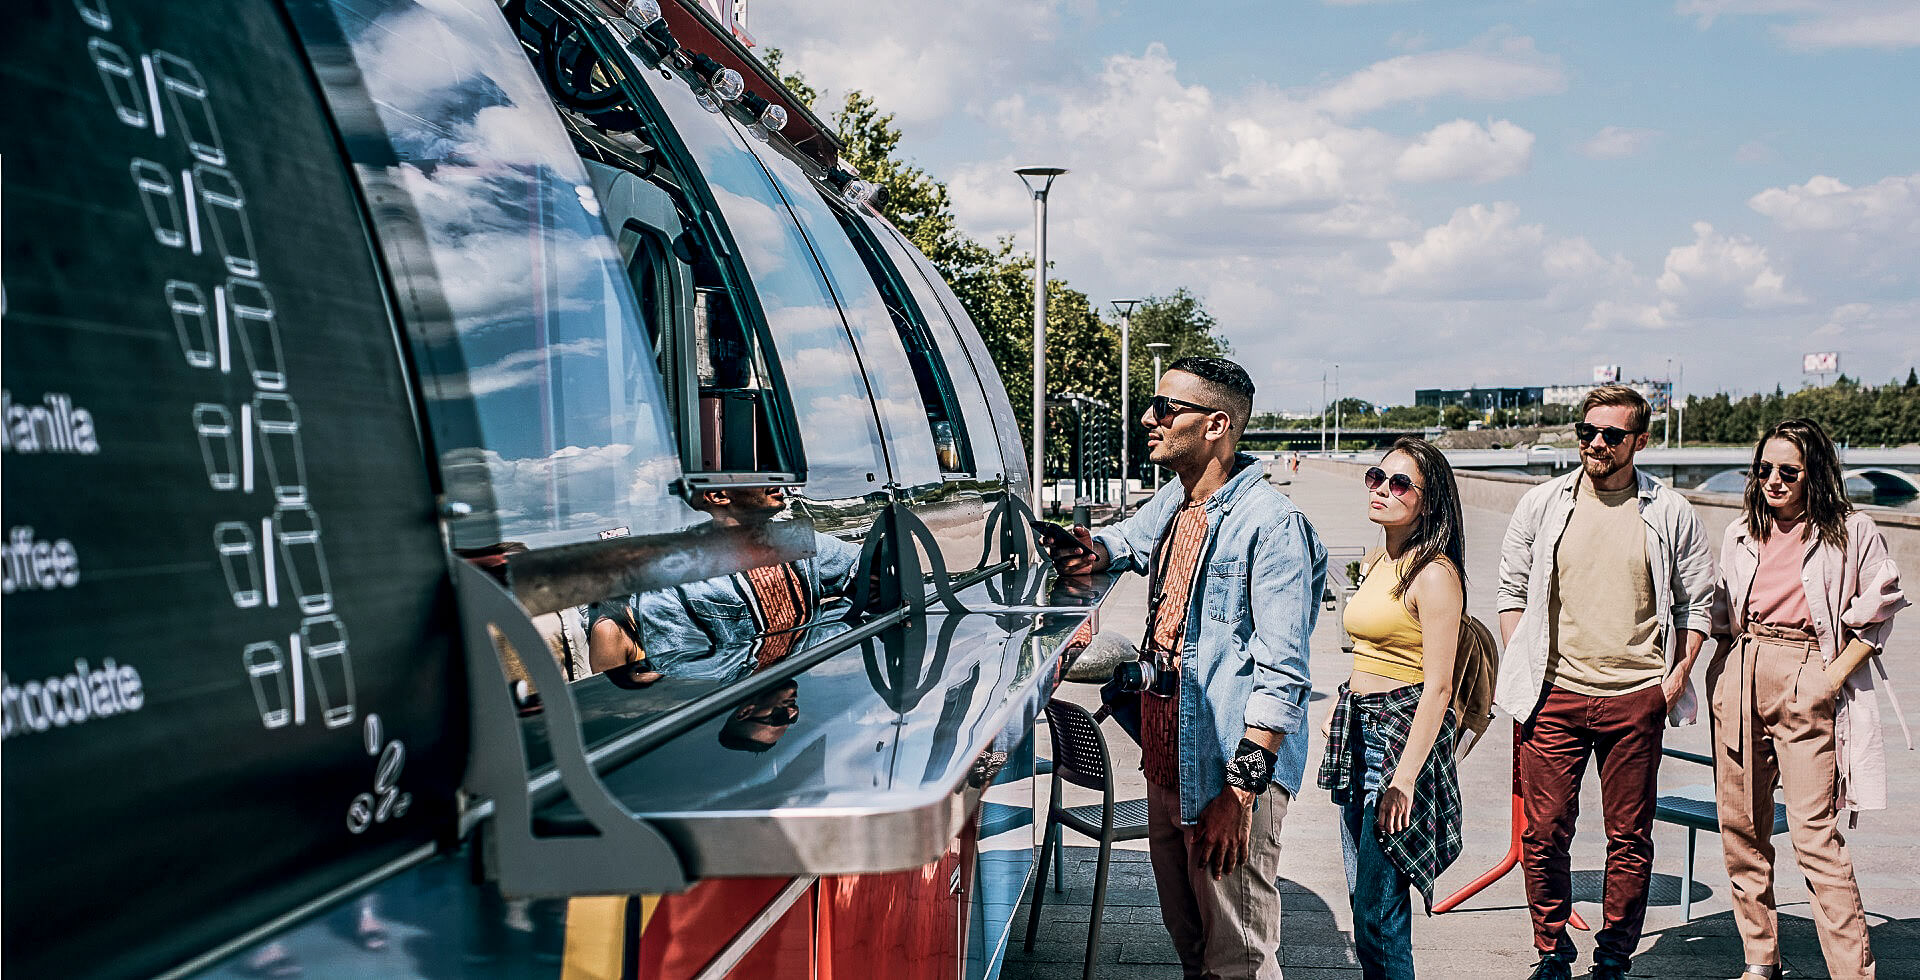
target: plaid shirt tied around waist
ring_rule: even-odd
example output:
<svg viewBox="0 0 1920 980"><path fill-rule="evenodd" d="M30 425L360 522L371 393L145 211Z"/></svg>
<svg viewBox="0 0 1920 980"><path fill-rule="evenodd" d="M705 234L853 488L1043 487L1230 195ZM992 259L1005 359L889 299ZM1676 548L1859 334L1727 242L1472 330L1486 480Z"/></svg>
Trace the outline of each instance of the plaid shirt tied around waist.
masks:
<svg viewBox="0 0 1920 980"><path fill-rule="evenodd" d="M1450 708L1416 781L1408 828L1390 835L1376 825L1380 846L1396 868L1419 890L1431 911L1434 881L1456 860L1462 849L1463 808L1455 759L1456 725ZM1384 736L1386 747L1381 788L1391 781L1405 749L1424 685L1407 685L1384 693L1355 695L1343 683L1335 708L1317 785L1330 790L1335 803L1345 806L1358 801L1365 790L1365 749L1361 725L1366 724Z"/></svg>

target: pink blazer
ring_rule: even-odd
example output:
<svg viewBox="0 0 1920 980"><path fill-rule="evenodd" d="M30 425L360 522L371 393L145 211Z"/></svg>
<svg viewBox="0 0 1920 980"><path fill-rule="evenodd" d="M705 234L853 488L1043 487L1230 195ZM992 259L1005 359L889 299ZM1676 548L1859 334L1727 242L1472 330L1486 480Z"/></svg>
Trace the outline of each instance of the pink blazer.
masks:
<svg viewBox="0 0 1920 980"><path fill-rule="evenodd" d="M1824 662L1830 662L1854 636L1883 648L1895 613L1910 604L1900 588L1898 569L1875 522L1857 510L1847 518L1847 543L1843 550L1821 542L1810 545L1803 562L1802 580ZM1835 715L1840 808L1854 811L1886 808L1886 769L1881 720L1873 673L1882 658L1872 657L1852 674L1841 694ZM1726 530L1721 551L1719 585L1714 599L1713 634L1717 637L1735 637L1746 628L1747 598L1758 568L1758 541L1751 537L1744 519L1736 519ZM1894 706L1910 749L1913 741L1895 701Z"/></svg>

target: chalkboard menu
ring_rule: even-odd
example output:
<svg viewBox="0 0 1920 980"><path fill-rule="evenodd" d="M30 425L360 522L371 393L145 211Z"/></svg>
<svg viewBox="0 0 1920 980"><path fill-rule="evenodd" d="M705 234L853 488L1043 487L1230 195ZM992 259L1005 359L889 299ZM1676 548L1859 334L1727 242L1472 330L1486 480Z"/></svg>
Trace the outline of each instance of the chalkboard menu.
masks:
<svg viewBox="0 0 1920 980"><path fill-rule="evenodd" d="M0 469L0 615L3 717L4 971L17 976L140 975L179 963L417 849L448 830L465 750L452 601L425 460L385 290L340 151L277 5L247 0L14 0L0 36Z"/></svg>

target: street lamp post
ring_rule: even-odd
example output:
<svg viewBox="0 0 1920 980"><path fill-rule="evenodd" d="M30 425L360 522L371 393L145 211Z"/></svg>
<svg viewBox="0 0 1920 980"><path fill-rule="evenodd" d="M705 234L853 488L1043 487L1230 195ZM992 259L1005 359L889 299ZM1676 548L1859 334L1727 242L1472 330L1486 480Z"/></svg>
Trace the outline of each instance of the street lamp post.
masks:
<svg viewBox="0 0 1920 980"><path fill-rule="evenodd" d="M1041 509L1041 488L1045 479L1044 450L1046 395L1045 339L1047 262L1046 257L1046 211L1048 194L1055 178L1068 172L1064 168L1044 167L1023 167L1015 171L1032 195L1035 212L1032 439L1032 465L1031 506L1037 515Z"/></svg>
<svg viewBox="0 0 1920 980"><path fill-rule="evenodd" d="M1130 412L1130 325L1131 313L1140 300L1136 299L1119 299L1111 302L1121 317L1120 372L1120 489L1117 514L1124 517L1127 509L1130 460L1131 419Z"/></svg>
<svg viewBox="0 0 1920 980"><path fill-rule="evenodd" d="M1679 369L1679 384L1671 387L1669 393L1669 414L1674 417L1678 428L1675 441L1678 448L1684 448L1684 417L1683 404L1679 399L1679 389L1684 386L1684 362L1681 362Z"/></svg>
<svg viewBox="0 0 1920 980"><path fill-rule="evenodd" d="M1671 447L1674 423L1672 372L1672 357L1667 357L1666 362L1667 402L1665 406L1663 432L1663 449Z"/></svg>
<svg viewBox="0 0 1920 980"><path fill-rule="evenodd" d="M1153 374L1156 387L1162 372L1162 355L1172 347L1171 343L1157 342L1146 345L1153 355ZM1162 475L1159 467L1156 465L1153 470L1154 476L1153 486L1156 491L1160 488Z"/></svg>
<svg viewBox="0 0 1920 980"><path fill-rule="evenodd" d="M1339 365L1334 363L1334 396L1333 413L1334 419L1333 452L1337 454L1339 450L1338 445L1341 432L1341 401L1339 385Z"/></svg>

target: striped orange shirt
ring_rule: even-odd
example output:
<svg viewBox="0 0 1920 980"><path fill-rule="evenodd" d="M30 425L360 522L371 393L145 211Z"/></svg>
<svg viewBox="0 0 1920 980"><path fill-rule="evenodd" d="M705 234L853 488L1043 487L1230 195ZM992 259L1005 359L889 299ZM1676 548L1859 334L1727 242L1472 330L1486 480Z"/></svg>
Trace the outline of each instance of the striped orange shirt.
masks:
<svg viewBox="0 0 1920 980"><path fill-rule="evenodd" d="M1203 500L1187 504L1178 511L1158 557L1164 570L1160 576L1160 597L1150 623L1145 652L1159 664L1176 663L1184 641L1188 605L1208 526ZM1144 778L1162 788L1179 788L1178 697L1161 697L1150 693L1141 695L1141 738Z"/></svg>
<svg viewBox="0 0 1920 980"><path fill-rule="evenodd" d="M756 653L756 670L778 661L790 653L798 634L790 631L802 624L807 617L805 588L794 566L790 563L749 569L745 574L762 614L761 633L777 635L765 637Z"/></svg>

